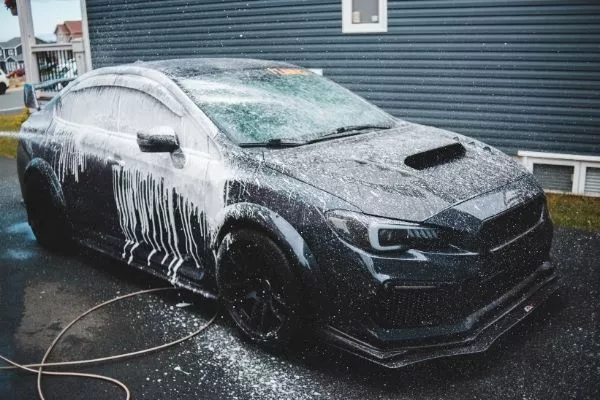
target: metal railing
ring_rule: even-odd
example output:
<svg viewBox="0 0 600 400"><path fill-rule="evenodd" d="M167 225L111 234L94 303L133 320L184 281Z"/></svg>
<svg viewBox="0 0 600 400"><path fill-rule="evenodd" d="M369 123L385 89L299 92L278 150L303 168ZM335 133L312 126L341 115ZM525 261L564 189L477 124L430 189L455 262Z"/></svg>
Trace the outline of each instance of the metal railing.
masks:
<svg viewBox="0 0 600 400"><path fill-rule="evenodd" d="M32 52L37 66L39 77L39 83L34 84L36 88L43 92L41 96L50 97L58 92L70 81L78 76L78 64L74 54L72 44L70 43L62 43L60 44L45 44L32 46Z"/></svg>

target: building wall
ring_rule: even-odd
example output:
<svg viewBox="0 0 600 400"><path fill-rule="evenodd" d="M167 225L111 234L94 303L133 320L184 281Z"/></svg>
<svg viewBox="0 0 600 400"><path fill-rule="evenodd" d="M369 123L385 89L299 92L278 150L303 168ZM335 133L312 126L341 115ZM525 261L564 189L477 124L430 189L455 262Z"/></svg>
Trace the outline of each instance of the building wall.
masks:
<svg viewBox="0 0 600 400"><path fill-rule="evenodd" d="M440 0L388 1L388 32L379 34L342 34L341 0L263 0L190 2L186 0L87 0L87 11L93 66L100 67L142 60L193 56L248 57L289 61L308 68L323 68L324 75L358 93L399 117L464 133L492 144L511 154L521 150L600 156L600 3L592 1L534 0Z"/></svg>

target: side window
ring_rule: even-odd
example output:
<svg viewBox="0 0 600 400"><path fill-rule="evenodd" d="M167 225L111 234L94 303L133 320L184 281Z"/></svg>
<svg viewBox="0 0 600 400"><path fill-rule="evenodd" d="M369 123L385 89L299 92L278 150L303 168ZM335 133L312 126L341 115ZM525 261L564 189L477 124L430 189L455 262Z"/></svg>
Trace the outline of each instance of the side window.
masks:
<svg viewBox="0 0 600 400"><path fill-rule="evenodd" d="M120 97L118 124L118 131L129 134L135 135L140 131L147 131L159 126L169 126L179 133L181 122L181 118L170 110L157 99L138 90L121 87L119 87Z"/></svg>
<svg viewBox="0 0 600 400"><path fill-rule="evenodd" d="M186 115L182 116L177 115L166 106L154 97L138 90L121 87L119 89L119 101L118 131L124 133L135 135L140 131L148 131L159 126L168 126L174 129L177 134L182 147L192 148L201 151L207 151L208 147L208 138L202 133L195 129L195 124L190 117Z"/></svg>
<svg viewBox="0 0 600 400"><path fill-rule="evenodd" d="M118 108L117 92L114 87L104 86L98 86L69 92L60 98L57 103L55 109L58 117L68 122L81 125L92 126L114 132L117 128Z"/></svg>

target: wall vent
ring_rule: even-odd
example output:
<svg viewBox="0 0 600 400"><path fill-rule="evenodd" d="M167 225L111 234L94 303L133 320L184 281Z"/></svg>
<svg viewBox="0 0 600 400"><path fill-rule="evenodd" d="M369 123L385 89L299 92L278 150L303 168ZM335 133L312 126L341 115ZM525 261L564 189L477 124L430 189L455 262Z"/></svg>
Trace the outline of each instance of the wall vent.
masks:
<svg viewBox="0 0 600 400"><path fill-rule="evenodd" d="M547 164L543 164L533 163L533 173L542 187L547 190L552 190L566 192L571 192L573 187L573 181L574 167L572 166Z"/></svg>
<svg viewBox="0 0 600 400"><path fill-rule="evenodd" d="M586 170L584 189L584 193L589 194L600 194L600 168L591 167L587 167Z"/></svg>

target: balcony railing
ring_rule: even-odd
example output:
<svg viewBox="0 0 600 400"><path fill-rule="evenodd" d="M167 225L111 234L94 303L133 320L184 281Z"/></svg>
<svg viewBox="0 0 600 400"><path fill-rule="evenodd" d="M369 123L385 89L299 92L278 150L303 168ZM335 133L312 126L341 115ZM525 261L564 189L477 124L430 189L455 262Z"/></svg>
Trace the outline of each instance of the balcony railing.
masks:
<svg viewBox="0 0 600 400"><path fill-rule="evenodd" d="M75 43L57 43L55 44L45 44L32 46L32 51L39 75L39 81L35 86L40 89L42 96L52 96L62 89L67 83L77 77L79 73L77 55L74 49Z"/></svg>

